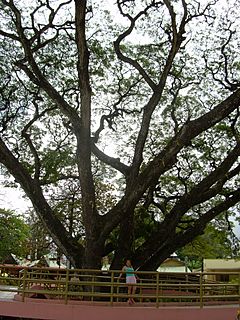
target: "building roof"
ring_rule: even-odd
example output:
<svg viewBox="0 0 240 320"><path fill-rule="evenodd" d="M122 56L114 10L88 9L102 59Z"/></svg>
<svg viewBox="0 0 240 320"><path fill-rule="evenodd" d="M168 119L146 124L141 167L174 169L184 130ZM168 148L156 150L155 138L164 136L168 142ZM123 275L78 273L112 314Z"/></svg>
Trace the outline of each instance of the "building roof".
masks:
<svg viewBox="0 0 240 320"><path fill-rule="evenodd" d="M240 260L232 259L204 259L203 262L204 271L211 270L233 270L240 269Z"/></svg>
<svg viewBox="0 0 240 320"><path fill-rule="evenodd" d="M185 263L178 258L176 257L169 257L171 258L167 258L161 265L163 267L169 266L176 267L185 266Z"/></svg>
<svg viewBox="0 0 240 320"><path fill-rule="evenodd" d="M180 259L175 256L173 257L168 258L158 267L157 271L160 272L191 272L191 270L190 269L186 267L185 262L181 261Z"/></svg>
<svg viewBox="0 0 240 320"><path fill-rule="evenodd" d="M169 266L163 267L165 266L161 266L156 270L159 272L170 272L168 273L174 272L172 273L177 272L191 272L191 271L188 267L186 271L186 267L184 266Z"/></svg>

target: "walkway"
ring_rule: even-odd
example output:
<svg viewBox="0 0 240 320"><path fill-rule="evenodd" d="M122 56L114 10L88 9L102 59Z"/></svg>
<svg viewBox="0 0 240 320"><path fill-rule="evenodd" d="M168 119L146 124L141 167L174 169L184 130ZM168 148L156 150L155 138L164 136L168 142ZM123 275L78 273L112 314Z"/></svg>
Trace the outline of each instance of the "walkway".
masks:
<svg viewBox="0 0 240 320"><path fill-rule="evenodd" d="M203 310L198 307L169 307L159 308L142 306L140 303L130 307L125 305L114 306L114 307L88 303L72 304L63 305L62 301L56 301L36 299L28 299L24 302L13 300L12 299L11 293L1 293L0 298L0 315L5 316L19 317L35 319L39 319L64 320L68 319L75 320L121 320L125 319L138 320L197 320L235 320L237 309L238 311L238 306L223 306L205 307Z"/></svg>
<svg viewBox="0 0 240 320"><path fill-rule="evenodd" d="M13 300L17 290L17 287L15 286L0 285L0 300ZM10 290L8 291L2 291L4 290Z"/></svg>
<svg viewBox="0 0 240 320"><path fill-rule="evenodd" d="M68 319L75 320L121 320L125 319L138 320L191 320L234 320L237 312L237 307L219 307L199 309L200 308L158 308L160 309L152 308L142 308L137 306L131 307L112 307L96 306L72 305L54 304L37 302L25 303L13 301L12 302L0 301L0 314L4 316L21 317L36 319L49 319L64 320Z"/></svg>

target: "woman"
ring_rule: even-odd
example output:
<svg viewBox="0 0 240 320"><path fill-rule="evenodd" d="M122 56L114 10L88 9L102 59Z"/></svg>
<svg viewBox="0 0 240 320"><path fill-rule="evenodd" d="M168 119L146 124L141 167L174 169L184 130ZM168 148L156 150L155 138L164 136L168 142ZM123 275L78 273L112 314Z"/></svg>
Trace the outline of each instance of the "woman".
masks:
<svg viewBox="0 0 240 320"><path fill-rule="evenodd" d="M135 276L133 267L132 266L131 260L127 259L125 264L123 268L122 269L122 273L120 274L119 279L122 277L123 273L123 271L126 275L126 282L128 285L128 294L129 296L128 303L131 304L135 303L134 299L130 297L130 295L134 295L136 290L136 286L133 285L136 284L137 280L137 278L139 277Z"/></svg>

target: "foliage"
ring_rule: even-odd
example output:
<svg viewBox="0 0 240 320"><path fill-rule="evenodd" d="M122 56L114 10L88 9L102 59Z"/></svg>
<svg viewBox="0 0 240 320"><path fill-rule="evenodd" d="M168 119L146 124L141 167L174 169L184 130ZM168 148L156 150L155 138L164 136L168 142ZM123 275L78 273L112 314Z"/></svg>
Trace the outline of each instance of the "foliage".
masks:
<svg viewBox="0 0 240 320"><path fill-rule="evenodd" d="M0 260L2 262L12 254L22 257L26 256L28 253L27 247L27 243L29 238L30 232L28 225L24 222L23 218L17 215L13 212L8 210L0 209Z"/></svg>
<svg viewBox="0 0 240 320"><path fill-rule="evenodd" d="M27 215L28 215L26 223L27 223L29 230L29 235L28 240L26 244L26 248L28 255L32 261L37 260L41 258L45 255L50 253L51 249L52 241L51 237L48 235L44 227L35 214L35 212L29 211L28 211Z"/></svg>
<svg viewBox="0 0 240 320"><path fill-rule="evenodd" d="M178 256L184 260L187 258L188 267L192 270L196 269L200 269L202 267L203 259L218 259L237 258L239 255L239 244L237 243L238 248L237 252L233 252L234 244L231 240L231 231L226 228L221 229L217 228L214 224L209 224L206 228L204 234L197 237L193 241L182 248L177 252Z"/></svg>

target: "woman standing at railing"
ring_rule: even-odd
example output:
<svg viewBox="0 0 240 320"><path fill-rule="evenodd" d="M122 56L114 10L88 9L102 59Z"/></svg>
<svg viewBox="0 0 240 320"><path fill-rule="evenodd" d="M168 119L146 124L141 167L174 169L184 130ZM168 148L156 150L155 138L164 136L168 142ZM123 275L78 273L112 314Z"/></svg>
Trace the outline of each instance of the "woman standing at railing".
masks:
<svg viewBox="0 0 240 320"><path fill-rule="evenodd" d="M134 304L135 302L133 298L131 298L131 295L134 295L136 290L136 286L133 284L136 284L138 277L134 274L134 270L132 266L131 260L127 259L123 268L122 267L122 272L119 277L119 279L122 277L123 273L123 271L126 275L126 282L128 285L128 293L129 297L128 302L130 304Z"/></svg>

